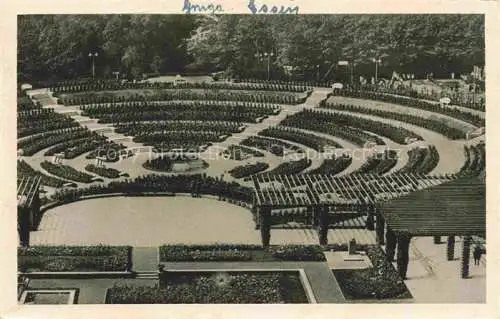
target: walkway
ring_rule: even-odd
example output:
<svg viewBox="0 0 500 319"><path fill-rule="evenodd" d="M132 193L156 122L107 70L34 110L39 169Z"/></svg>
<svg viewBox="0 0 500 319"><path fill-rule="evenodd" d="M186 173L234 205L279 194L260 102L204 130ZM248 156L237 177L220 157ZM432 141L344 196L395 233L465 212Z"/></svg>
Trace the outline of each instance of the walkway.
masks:
<svg viewBox="0 0 500 319"><path fill-rule="evenodd" d="M157 247L133 247L132 252L132 270L135 272L152 272L158 270L159 258L159 253Z"/></svg>
<svg viewBox="0 0 500 319"><path fill-rule="evenodd" d="M407 279L405 283L413 296L416 303L482 303L486 302L486 262L483 260L479 266L474 266L472 256L470 263L470 279L464 279L460 278L461 264L462 242L461 238L456 237L455 250L455 259L451 261L446 260L446 237L442 237L443 244L433 244L433 237L417 237L412 240L410 248L410 261L408 267Z"/></svg>
<svg viewBox="0 0 500 319"><path fill-rule="evenodd" d="M347 115L351 115L392 125L396 127L403 127L419 135L427 142L435 146L440 156L438 164L431 174L439 174L454 173L459 171L465 161L464 146L466 140L450 140L444 136L421 127L390 119L369 115L345 111L331 110L325 110L326 112L346 114Z"/></svg>

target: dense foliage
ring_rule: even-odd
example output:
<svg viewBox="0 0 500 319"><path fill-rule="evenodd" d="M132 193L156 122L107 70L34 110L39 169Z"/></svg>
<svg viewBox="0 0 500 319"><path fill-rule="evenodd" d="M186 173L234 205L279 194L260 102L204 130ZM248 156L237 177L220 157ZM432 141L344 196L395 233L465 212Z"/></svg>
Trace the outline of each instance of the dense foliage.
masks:
<svg viewBox="0 0 500 319"><path fill-rule="evenodd" d="M92 185L86 188L70 189L63 189L55 193L51 199L62 202L71 202L83 196L118 193L133 194L164 192L179 193L188 193L192 192L195 185L200 194L214 195L242 202L248 203L252 203L252 193L250 188L242 186L234 182L229 182L208 176L206 174L176 175L171 176L155 174L151 174L132 179L120 181L113 181L105 185Z"/></svg>
<svg viewBox="0 0 500 319"><path fill-rule="evenodd" d="M480 143L476 145L465 146L464 150L466 156L466 160L459 173L459 175L463 175L467 176L472 175L478 175L485 172L486 168L486 156L485 143Z"/></svg>
<svg viewBox="0 0 500 319"><path fill-rule="evenodd" d="M244 178L263 171L269 168L269 164L264 162L259 162L255 163L252 163L235 167L230 170L229 173L232 177L237 178Z"/></svg>
<svg viewBox="0 0 500 319"><path fill-rule="evenodd" d="M50 131L38 134L34 136L30 136L18 141L17 145L18 149L22 149L22 156L30 156L44 149L52 146L57 144L83 138L89 137L91 135L90 131L84 128L80 127L73 127L60 130ZM57 151L51 154L57 153Z"/></svg>
<svg viewBox="0 0 500 319"><path fill-rule="evenodd" d="M342 148L341 145L329 139L318 136L317 135L301 131L293 128L280 126L271 127L260 132L259 131L259 135L269 137L281 139L290 141L307 146L319 152L324 152L326 147L328 147L332 149L337 148Z"/></svg>
<svg viewBox="0 0 500 319"><path fill-rule="evenodd" d="M376 136L377 135L386 137L400 144L406 144L407 140L413 138L419 140L423 139L413 132L402 127L399 127L358 116L344 113L332 112L326 112L314 110L306 110L287 117L281 123L282 125L301 128L328 134L342 138L361 146L368 142L372 142L380 145L384 144L383 140ZM367 133L368 132L373 133L374 135Z"/></svg>
<svg viewBox="0 0 500 319"><path fill-rule="evenodd" d="M159 286L150 287L146 286L137 286L117 285L107 290L106 303L115 304L135 304L190 303L215 303L219 304L236 303L307 303L307 299L297 274L281 272L256 273L249 272L209 273L177 273L169 279L168 272L164 274Z"/></svg>
<svg viewBox="0 0 500 319"><path fill-rule="evenodd" d="M381 175L386 173L390 171L397 163L398 158L397 156L397 152L393 150L387 150L381 153L377 153L369 157L363 165L355 172L361 174L370 174Z"/></svg>
<svg viewBox="0 0 500 319"><path fill-rule="evenodd" d="M349 97L380 101L390 103L421 109L449 116L463 121L479 127L485 127L485 119L472 113L453 108L443 107L438 102L427 101L403 96L389 95L382 93L355 89L349 90L350 89L339 91L338 95Z"/></svg>
<svg viewBox="0 0 500 319"><path fill-rule="evenodd" d="M18 247L18 269L23 272L44 271L122 271L129 270L130 264L129 252L132 247L124 246L33 246L29 247Z"/></svg>
<svg viewBox="0 0 500 319"><path fill-rule="evenodd" d="M376 246L369 246L366 250L367 255L371 260L373 267L364 269L342 270L334 270L333 272L341 288L344 295L347 299L386 299L411 298L411 295L402 279L392 265L387 259L380 247Z"/></svg>
<svg viewBox="0 0 500 319"><path fill-rule="evenodd" d="M17 175L18 179L26 177L42 176L41 184L47 186L57 188L62 187L67 181L50 176L44 174L34 169L27 163L23 160L17 160Z"/></svg>
<svg viewBox="0 0 500 319"><path fill-rule="evenodd" d="M229 159L234 160L242 160L248 157L264 157L265 155L261 152L246 146L241 145L237 145L231 144L233 145L229 145L227 149L222 152L222 156Z"/></svg>
<svg viewBox="0 0 500 319"><path fill-rule="evenodd" d="M413 115L396 112L393 112L376 109L367 108L355 105L337 104L327 104L326 108L363 114L367 114L378 117L396 120L397 121L407 123L428 129L429 130L434 131L454 140L461 139L465 139L466 135L465 130L453 127L453 123L447 123L450 121L434 117L434 119Z"/></svg>
<svg viewBox="0 0 500 319"><path fill-rule="evenodd" d="M322 248L318 246L289 245L273 246L266 249L259 245L221 245L165 245L160 247L160 261L164 262L207 261L325 261L325 259Z"/></svg>
<svg viewBox="0 0 500 319"><path fill-rule="evenodd" d="M373 74L373 57L381 56L380 75L391 74L393 70L420 75L430 72L448 76L450 72L461 73L470 72L473 65L484 65L484 16L456 14L436 15L293 15L268 16L264 15L224 15L213 17L198 15L20 15L18 19L18 71L23 80L46 79L47 75L60 79L91 75L91 61L87 54L94 52L100 54L95 59L97 77L113 77L112 72L117 71L130 77L140 77L143 73L194 72L206 73L215 70L230 70L244 77L267 77L267 59L256 57L258 53L275 52L270 61L273 78L282 73L285 66L297 69L308 78L325 77L330 67L340 60L348 59L356 63L356 74ZM343 76L344 70L328 73Z"/></svg>
<svg viewBox="0 0 500 319"><path fill-rule="evenodd" d="M85 170L103 177L114 179L120 177L120 171L113 168L99 167L93 164L88 164L85 168Z"/></svg>
<svg viewBox="0 0 500 319"><path fill-rule="evenodd" d="M324 159L321 165L317 168L310 171L311 174L320 174L335 175L343 171L352 164L352 157L348 156L333 156L332 158L328 158Z"/></svg>
<svg viewBox="0 0 500 319"><path fill-rule="evenodd" d="M54 164L48 161L41 162L40 166L48 172L54 175L62 178L68 180L84 183L91 183L93 179L93 176L86 173L80 171L70 166L61 164Z"/></svg>
<svg viewBox="0 0 500 319"><path fill-rule="evenodd" d="M285 151L288 150L301 153L305 150L297 146L281 140L277 139L258 136L251 136L240 142L241 145L252 147L267 151L277 156L283 156Z"/></svg>
<svg viewBox="0 0 500 319"><path fill-rule="evenodd" d="M398 171L404 173L415 173L424 175L430 173L437 165L439 161L439 154L436 148L432 145L426 148L422 148L420 147L412 149L408 151L408 162Z"/></svg>

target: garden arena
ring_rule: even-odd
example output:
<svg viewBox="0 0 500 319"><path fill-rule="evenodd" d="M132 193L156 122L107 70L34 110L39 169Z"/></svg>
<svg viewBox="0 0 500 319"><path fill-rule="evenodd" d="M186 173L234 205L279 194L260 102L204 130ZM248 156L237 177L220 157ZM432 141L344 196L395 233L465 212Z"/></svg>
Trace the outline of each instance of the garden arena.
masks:
<svg viewBox="0 0 500 319"><path fill-rule="evenodd" d="M244 251L256 247L318 247L333 254L326 259L332 268L344 263L334 252L346 250L353 240L374 259L374 246L390 260L397 259L394 270L402 278L418 277L413 260L441 242L446 235L449 265L454 261L455 242L463 244L466 254L461 257L461 276L466 279L478 270L467 268L470 245L485 245L484 198L476 188L484 184L485 160L484 126L483 106L453 103L444 105L431 96L408 97L404 89L376 88L369 86L333 90L332 83L317 83L245 80L238 83L186 76L180 85L175 77L163 77L134 83L108 80L59 82L48 88L21 88L18 93L18 162L19 234L22 250L46 245L75 247L101 245L133 247L129 263L142 266L141 257L149 272L156 268L156 248L165 245L204 247L235 245ZM442 202L468 211L464 219L449 215L450 206L436 206L434 196ZM347 297L338 291L320 297L318 302L336 302ZM290 260L317 260L294 251ZM26 261L24 273L45 268ZM413 287L412 293L422 300L422 283ZM454 204L445 199L458 196L463 200ZM74 267L63 264L59 270L72 271ZM235 252L227 252L219 259L252 257L227 257ZM126 301L113 295L110 300L117 303ZM313 283L308 283L312 290L320 289Z"/></svg>

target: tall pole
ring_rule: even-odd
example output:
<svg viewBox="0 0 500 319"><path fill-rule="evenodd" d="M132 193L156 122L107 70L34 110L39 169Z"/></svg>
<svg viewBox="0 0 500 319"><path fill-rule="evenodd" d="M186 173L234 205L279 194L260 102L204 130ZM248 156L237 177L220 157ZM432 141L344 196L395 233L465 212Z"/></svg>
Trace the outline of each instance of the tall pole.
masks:
<svg viewBox="0 0 500 319"><path fill-rule="evenodd" d="M95 57L99 56L97 52L92 53L92 52L88 54L89 58L91 59L92 65L92 78L94 81L95 77Z"/></svg>
<svg viewBox="0 0 500 319"><path fill-rule="evenodd" d="M375 84L379 83L378 82L378 63L376 60L375 65Z"/></svg>
<svg viewBox="0 0 500 319"><path fill-rule="evenodd" d="M270 54L268 54L267 65L267 79L269 82L270 78L270 56L271 58Z"/></svg>

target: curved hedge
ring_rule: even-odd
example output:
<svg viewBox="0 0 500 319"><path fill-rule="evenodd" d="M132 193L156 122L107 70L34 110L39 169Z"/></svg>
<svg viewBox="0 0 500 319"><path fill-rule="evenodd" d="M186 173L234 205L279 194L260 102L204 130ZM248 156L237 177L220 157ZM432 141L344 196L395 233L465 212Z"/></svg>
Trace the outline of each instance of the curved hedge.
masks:
<svg viewBox="0 0 500 319"><path fill-rule="evenodd" d="M250 176L254 174L256 174L265 170L269 168L269 164L262 162L258 162L256 163L248 164L235 167L229 171L229 174L233 177L238 179Z"/></svg>
<svg viewBox="0 0 500 319"><path fill-rule="evenodd" d="M406 114L381 110L370 109L355 105L339 104L328 103L324 105L325 108L371 115L383 118L392 119L398 121L407 123L428 129L429 130L439 133L453 140L462 139L466 139L466 133L462 130L452 127L446 125L448 124L444 121L429 119L417 116Z"/></svg>

